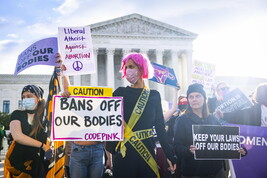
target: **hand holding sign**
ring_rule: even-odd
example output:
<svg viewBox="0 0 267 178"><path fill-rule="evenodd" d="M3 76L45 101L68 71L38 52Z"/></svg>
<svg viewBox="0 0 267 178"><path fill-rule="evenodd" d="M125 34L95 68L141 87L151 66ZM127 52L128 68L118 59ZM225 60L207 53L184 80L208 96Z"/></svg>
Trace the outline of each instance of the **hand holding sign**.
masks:
<svg viewBox="0 0 267 178"><path fill-rule="evenodd" d="M242 156L243 154L243 156L247 154L247 150L245 150L242 146L238 151Z"/></svg>
<svg viewBox="0 0 267 178"><path fill-rule="evenodd" d="M239 151L243 152L240 149L239 127L228 126L224 126L198 125L194 125L192 126L193 132L193 142L194 146L190 147L191 152L195 151L196 152L195 157L195 159L222 159L220 160L227 159L240 159L240 155ZM193 147L195 146L196 148Z"/></svg>
<svg viewBox="0 0 267 178"><path fill-rule="evenodd" d="M197 147L193 145L190 145L189 151L193 154L195 154L195 152L197 149Z"/></svg>

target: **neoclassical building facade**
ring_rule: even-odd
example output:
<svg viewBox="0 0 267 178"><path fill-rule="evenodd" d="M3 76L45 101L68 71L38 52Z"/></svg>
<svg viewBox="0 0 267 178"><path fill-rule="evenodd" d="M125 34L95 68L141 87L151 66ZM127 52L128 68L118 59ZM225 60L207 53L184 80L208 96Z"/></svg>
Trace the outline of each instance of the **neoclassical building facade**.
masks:
<svg viewBox="0 0 267 178"><path fill-rule="evenodd" d="M121 78L121 74L119 71L122 57L129 53L134 52L138 52L147 55L150 61L173 68L177 78L181 86L181 93L185 92L186 88L191 81L192 65L192 57L193 47L192 42L197 36L196 34L179 28L138 14L131 14L129 15L98 23L89 25L91 29L92 38L92 42L94 50L94 56L96 60L96 67L97 71L96 74L76 76L71 77L71 84L77 86L103 86L115 89L120 86L124 86L128 85L127 81ZM16 76L10 75L0 75L0 111L3 111L8 100L11 112L19 106L20 90L26 83L40 84L47 92L50 75L20 75ZM161 94L162 99L172 102L171 101L173 90L170 86L166 86L149 81L147 81L147 85L153 89L157 89ZM12 88L12 95L8 89ZM10 80L2 80L8 78ZM13 87L9 87L11 83Z"/></svg>

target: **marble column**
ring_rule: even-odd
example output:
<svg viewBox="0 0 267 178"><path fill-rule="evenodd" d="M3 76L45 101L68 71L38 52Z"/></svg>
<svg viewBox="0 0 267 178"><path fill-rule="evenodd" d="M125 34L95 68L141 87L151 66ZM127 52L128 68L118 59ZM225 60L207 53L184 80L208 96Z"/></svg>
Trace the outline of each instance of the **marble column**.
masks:
<svg viewBox="0 0 267 178"><path fill-rule="evenodd" d="M74 86L81 86L81 75L75 75L74 74L73 79Z"/></svg>
<svg viewBox="0 0 267 178"><path fill-rule="evenodd" d="M113 88L114 90L114 57L115 49L108 48L107 50L106 48L107 60L107 64L106 62L107 66L106 65L107 72L107 86Z"/></svg>
<svg viewBox="0 0 267 178"><path fill-rule="evenodd" d="M192 50L183 50L180 56L181 60L182 68L183 69L181 79L182 81L180 82L182 89L181 91L185 94L188 87L192 82L192 69L193 65L192 56Z"/></svg>
<svg viewBox="0 0 267 178"><path fill-rule="evenodd" d="M178 73L179 69L179 67L178 60L179 62L178 50L173 50L171 51L172 61L172 67L174 70L176 78L178 79L178 77L179 71Z"/></svg>
<svg viewBox="0 0 267 178"><path fill-rule="evenodd" d="M95 65L95 69L96 73L90 75L91 79L90 77L90 83L91 81L90 85L94 87L98 86L98 58L97 60L98 54L98 49L94 49L94 55Z"/></svg>
<svg viewBox="0 0 267 178"><path fill-rule="evenodd" d="M180 84L181 89L180 90L183 94L185 89L186 91L187 87L185 85L184 87L185 74L185 61L183 59L183 51L179 50L178 53L178 69L177 67L178 72L176 74L179 76L176 76L179 84Z"/></svg>
<svg viewBox="0 0 267 178"><path fill-rule="evenodd" d="M125 48L126 49L122 49L122 60L125 56L126 58L126 54L127 56L130 52L131 54L131 49ZM122 86L125 86L130 85L128 81L127 82L126 78L122 78Z"/></svg>
<svg viewBox="0 0 267 178"><path fill-rule="evenodd" d="M150 50L143 48L141 49L139 49L139 54L140 52L143 56L144 54L144 57L148 59L149 61L148 52ZM151 87L149 84L149 82L146 78L144 81L144 82L146 86Z"/></svg>
<svg viewBox="0 0 267 178"><path fill-rule="evenodd" d="M186 50L185 54L186 54L187 71L187 81L188 81L187 85L190 85L192 82L192 73L193 63L192 54L192 50Z"/></svg>
<svg viewBox="0 0 267 178"><path fill-rule="evenodd" d="M156 49L156 63L162 65L163 65L163 58L164 50L162 49ZM160 93L162 100L165 100L165 86L162 84L158 84L157 87L157 89Z"/></svg>

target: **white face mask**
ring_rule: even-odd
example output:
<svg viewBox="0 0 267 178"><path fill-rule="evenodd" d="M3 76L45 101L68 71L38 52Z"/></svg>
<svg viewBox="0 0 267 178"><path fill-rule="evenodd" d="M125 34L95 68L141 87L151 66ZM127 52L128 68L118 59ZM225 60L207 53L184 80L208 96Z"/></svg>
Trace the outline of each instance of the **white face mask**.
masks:
<svg viewBox="0 0 267 178"><path fill-rule="evenodd" d="M22 107L26 110L34 110L37 104L36 102L35 104L35 98L24 98L22 101Z"/></svg>

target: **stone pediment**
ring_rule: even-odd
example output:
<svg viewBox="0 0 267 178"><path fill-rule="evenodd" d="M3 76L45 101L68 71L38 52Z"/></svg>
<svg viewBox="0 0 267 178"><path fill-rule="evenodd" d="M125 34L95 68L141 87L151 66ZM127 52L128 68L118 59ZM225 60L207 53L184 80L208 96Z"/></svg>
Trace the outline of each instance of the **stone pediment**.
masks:
<svg viewBox="0 0 267 178"><path fill-rule="evenodd" d="M158 21L152 19L138 14L132 14L130 15L129 15L114 19L94 24L90 25L92 33L92 35L98 35L121 36L140 36L145 37L143 36L152 37L175 37L195 39L198 35L171 25Z"/></svg>

